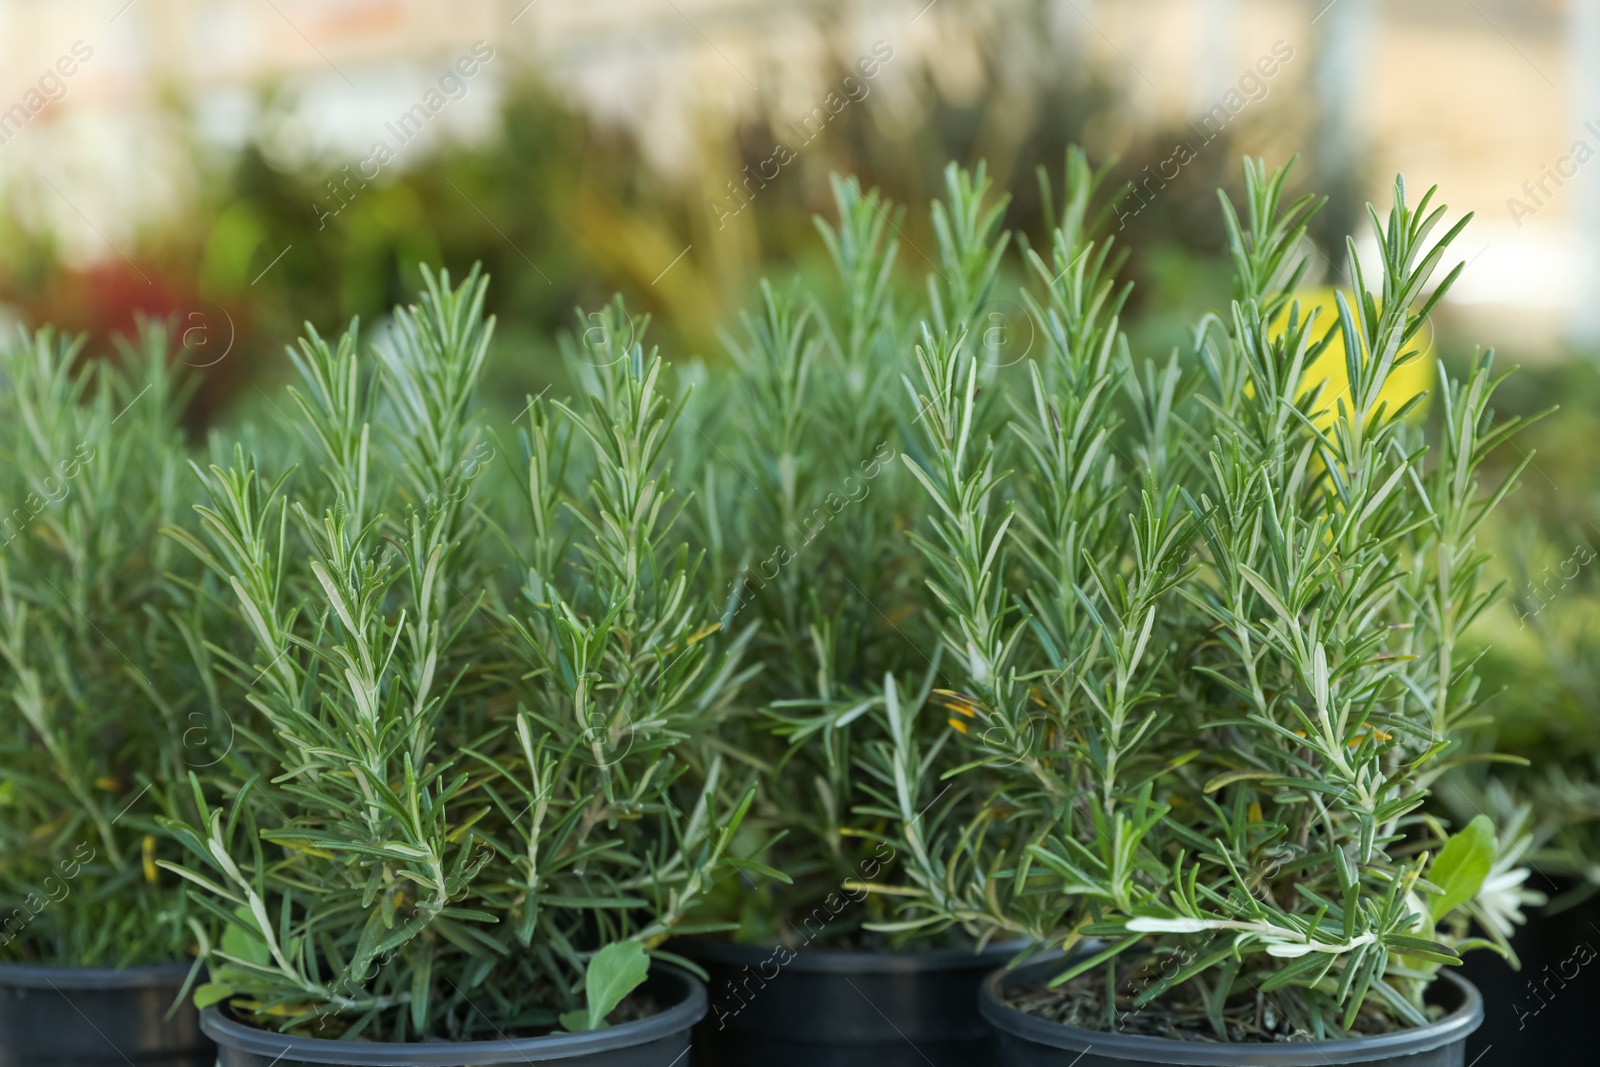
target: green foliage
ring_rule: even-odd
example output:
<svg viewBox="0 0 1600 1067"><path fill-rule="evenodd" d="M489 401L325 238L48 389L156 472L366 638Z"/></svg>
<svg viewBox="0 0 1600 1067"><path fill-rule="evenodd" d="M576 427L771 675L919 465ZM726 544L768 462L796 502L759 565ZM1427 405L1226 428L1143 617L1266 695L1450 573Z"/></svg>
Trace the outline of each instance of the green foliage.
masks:
<svg viewBox="0 0 1600 1067"><path fill-rule="evenodd" d="M164 572L193 570L159 533L182 506L182 466L187 452L179 421L190 387L173 363L171 339L161 324L146 322L136 343L120 345L117 361L82 358L82 344L43 330L0 342L0 497L6 501L0 549L0 691L7 713L0 736L0 899L6 960L51 964L118 966L181 959L199 930L179 879L159 874L154 861L177 853L157 835L156 816L179 811L184 770L215 762L227 739L185 650L192 605L163 589Z"/></svg>
<svg viewBox="0 0 1600 1067"><path fill-rule="evenodd" d="M1235 299L1165 360L1136 359L1122 327L1125 251L1106 235L1105 175L1072 150L1047 246L1023 249L1022 288L1008 301L1010 233L984 170L947 169L923 303L896 285L903 211L852 181L834 181L837 222L816 222L836 276L815 291L766 283L729 346L733 369L676 379L620 300L585 318L562 350L572 397L530 396L508 445L477 410L494 330L483 277L424 274L425 291L363 346L358 323L331 340L308 327L272 427L243 427L184 478L176 419L183 397L157 330L116 369L74 373L76 349L42 333L6 353L7 498L37 494L0 557L0 653L14 717L4 758L24 771L0 790L9 898L83 840L94 846L69 899L33 920L42 959L127 961L175 955L192 933L212 967L196 998L284 1032L383 1040L455 1039L600 1028L647 976L649 955L672 935L730 928L752 941L808 939L820 902L871 891L850 913L827 906L827 937L1026 939L1037 948L1095 946L1061 966L1057 986L1096 971L1135 1009L1184 997L1222 1039L1266 996L1276 1038L1421 1022L1435 971L1480 944L1509 954L1533 820L1502 792L1453 834L1430 801L1445 775L1485 760L1479 659L1465 637L1496 600L1483 525L1529 461L1484 480L1490 453L1525 421L1494 417L1492 357L1441 383L1429 428L1391 382L1460 267L1433 281L1455 236L1429 194L1372 217L1382 277L1365 277L1350 245L1353 288L1332 323L1302 313L1303 242L1320 200L1286 200L1288 172L1247 161L1243 212L1223 198ZM1343 382L1311 386L1307 368L1334 342L1347 353ZM1179 962L1159 980L1119 988L1139 957ZM192 722L205 725L205 760L187 751Z"/></svg>
<svg viewBox="0 0 1600 1067"><path fill-rule="evenodd" d="M1515 507L1492 516L1485 535L1499 550L1494 569L1508 586L1510 596L1480 617L1475 634L1484 645L1485 692L1499 693L1492 706L1499 746L1531 759L1531 767L1496 765L1452 781L1443 796L1466 818L1481 809L1496 819L1524 819L1531 839L1529 857L1541 875L1538 885L1554 891L1553 914L1600 891L1600 663L1593 654L1600 568L1595 567L1600 498L1590 456L1600 375L1593 359L1576 359L1568 363L1519 373L1508 407L1533 412L1553 396L1561 399L1560 412L1536 426L1524 448L1537 443L1540 454Z"/></svg>
<svg viewBox="0 0 1600 1067"><path fill-rule="evenodd" d="M709 914L738 924L741 939L762 942L859 938L864 920L887 917L879 900L849 909L827 900L861 902L857 883L874 881L892 852L886 821L853 815L870 798L859 766L864 746L883 735L871 715L885 673L928 672L936 660L917 581L917 567L902 532L927 508L920 491L895 458L917 415L903 410L899 379L909 347L906 320L912 314L969 326L982 323L993 302L1009 235L999 227L1004 200L994 202L982 167L970 174L952 165L945 173L945 198L930 209L937 247L922 308L895 282L905 211L852 180L833 179L835 221L815 220L836 273L836 285L760 285L760 304L727 339L732 372L712 373L700 401L689 409L690 439L704 439L690 461L702 472L703 506L692 518L703 529L717 581L729 590L724 622L751 628L753 653L761 668L744 695L748 711L724 737L728 753L748 765L761 785L749 828L751 844L794 884L731 885Z"/></svg>
<svg viewBox="0 0 1600 1067"><path fill-rule="evenodd" d="M610 944L598 951L590 960L582 981L587 1009L562 1014L560 1020L563 1027L569 1031L595 1030L606 1026L606 1016L634 989L645 981L648 971L648 956L637 942L628 941Z"/></svg>
<svg viewBox="0 0 1600 1067"><path fill-rule="evenodd" d="M1117 255L1088 220L1098 176L1074 157L1049 266L1037 255L1030 307L1044 343L1018 383L992 374L968 321L929 319L909 378L924 452L905 461L934 505L917 533L953 685L904 695L890 678L881 695L887 739L866 747L877 800L863 814L894 821L909 855L893 929L962 929L976 938L1023 935L1044 948L1104 937L1103 949L1063 967L1056 985L1099 966L1113 989L1133 950L1180 962L1165 978L1125 993L1141 1007L1182 986L1224 1040L1237 1011L1267 994L1278 1037L1348 1033L1365 1011L1405 1025L1424 1021L1424 991L1438 965L1458 961L1492 867L1521 826L1477 820L1452 838L1424 807L1440 775L1461 763L1482 713L1475 668L1462 636L1493 599L1479 527L1522 470L1481 487L1479 465L1522 421L1493 419L1491 356L1440 385L1432 448L1413 418L1419 398L1393 396L1391 375L1422 355L1411 344L1461 268L1432 280L1466 218L1436 237L1444 212L1428 193L1413 207L1399 181L1387 220L1370 212L1383 272L1369 281L1349 247L1355 294L1331 324L1303 314L1293 292L1306 271L1302 240L1320 200L1285 201L1287 172L1247 161L1244 219L1222 198L1236 285L1231 309L1198 324L1191 357L1136 362L1118 326ZM963 762L948 777L952 798L919 817L940 766L917 721L936 702L950 708ZM1348 388L1308 387L1306 369L1336 337L1344 342ZM1484 924L1502 953L1509 932Z"/></svg>
<svg viewBox="0 0 1600 1067"><path fill-rule="evenodd" d="M1440 920L1477 895L1493 865L1498 847L1493 824L1487 816L1480 814L1472 819L1465 828L1448 839L1429 869L1430 880L1442 891L1429 901L1430 914L1435 921Z"/></svg>
<svg viewBox="0 0 1600 1067"><path fill-rule="evenodd" d="M311 331L292 354L301 382L289 391L290 456L233 451L231 463L195 471L209 498L194 527L174 534L216 577L206 652L235 702L240 745L216 780L194 779L200 819L167 822L187 857L164 865L205 890L196 898L226 926L202 1000L224 1002L262 1026L308 1034L389 1040L462 1039L548 1031L588 993L587 1025L597 1026L637 982L644 950L660 943L731 860L727 849L748 804L718 810L721 761L703 745L748 673L739 660L748 637L725 639L689 548L674 532L674 480L663 454L672 423L664 360L638 343L645 324L608 309L605 364L569 367L583 394L569 403L530 398L515 460L476 416L477 389L495 323L482 315L487 280L475 271L459 284L427 272L421 304L400 310L366 357L353 326L334 344ZM491 530L510 548L510 559L496 555Z"/></svg>

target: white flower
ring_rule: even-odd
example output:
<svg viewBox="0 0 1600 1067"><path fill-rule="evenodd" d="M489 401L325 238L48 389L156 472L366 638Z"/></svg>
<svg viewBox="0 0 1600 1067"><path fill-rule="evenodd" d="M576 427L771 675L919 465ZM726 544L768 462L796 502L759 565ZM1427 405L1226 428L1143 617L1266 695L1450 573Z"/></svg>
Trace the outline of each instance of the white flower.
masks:
<svg viewBox="0 0 1600 1067"><path fill-rule="evenodd" d="M1522 905L1539 906L1546 902L1546 896L1541 892L1525 888L1523 884L1531 872L1529 868L1523 867L1506 869L1517 857L1513 854L1504 858L1508 861L1504 864L1497 861L1486 878L1475 899L1483 922L1494 934L1510 939L1516 926L1525 922Z"/></svg>
<svg viewBox="0 0 1600 1067"><path fill-rule="evenodd" d="M1525 922L1522 906L1540 906L1548 901L1544 893L1524 887L1531 870L1517 865L1533 845L1533 836L1524 830L1532 814L1530 804L1516 805L1505 824L1498 853L1474 900L1483 924L1494 934L1509 940L1516 926ZM1511 801L1502 791L1496 799L1499 807L1508 807Z"/></svg>

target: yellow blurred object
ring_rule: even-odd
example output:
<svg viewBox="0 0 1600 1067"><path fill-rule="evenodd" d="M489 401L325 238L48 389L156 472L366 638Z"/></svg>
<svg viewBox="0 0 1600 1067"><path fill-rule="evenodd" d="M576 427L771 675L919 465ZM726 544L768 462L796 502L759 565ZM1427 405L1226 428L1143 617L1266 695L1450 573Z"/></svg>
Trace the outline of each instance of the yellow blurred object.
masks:
<svg viewBox="0 0 1600 1067"><path fill-rule="evenodd" d="M1293 300L1298 301L1302 320L1316 310L1316 317L1310 340L1319 340L1330 328L1335 330L1332 342L1306 370L1303 379L1302 396L1326 382L1320 402L1324 412L1316 421L1317 427L1325 432L1332 428L1337 417L1339 399L1343 399L1348 409L1351 402L1343 334L1337 329L1338 311L1334 287L1322 287L1295 292ZM1437 357L1434 350L1431 324L1425 324L1404 350L1420 349L1421 355L1410 363L1392 371L1380 395L1393 412L1415 397L1428 393L1437 381ZM1287 306L1270 324L1271 336L1278 339L1288 322L1289 310ZM1426 395L1409 416L1414 419L1425 414L1429 401ZM1360 328L1358 307L1352 295L1346 291L1345 297Z"/></svg>
<svg viewBox="0 0 1600 1067"><path fill-rule="evenodd" d="M1347 748L1356 748L1369 737L1374 738L1379 741L1387 741L1392 740L1392 734L1377 728L1365 722L1361 725L1367 732L1359 733L1347 742Z"/></svg>
<svg viewBox="0 0 1600 1067"><path fill-rule="evenodd" d="M152 835L146 835L142 842L142 850L143 870L147 883L154 884L158 881L158 871L154 861L154 855L156 843L156 838Z"/></svg>

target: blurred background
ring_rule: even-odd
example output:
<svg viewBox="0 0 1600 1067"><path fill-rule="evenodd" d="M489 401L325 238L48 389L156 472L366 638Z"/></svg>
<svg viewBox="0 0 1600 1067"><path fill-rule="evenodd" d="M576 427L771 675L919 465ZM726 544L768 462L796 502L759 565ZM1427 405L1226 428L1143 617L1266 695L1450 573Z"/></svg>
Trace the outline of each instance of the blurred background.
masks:
<svg viewBox="0 0 1600 1067"><path fill-rule="evenodd" d="M1600 168L1585 165L1600 147L1600 4L1581 0L586 0L0 0L0 315L105 334L142 309L185 315L198 363L233 348L210 374L209 407L276 367L279 350L304 318L326 330L356 314L372 318L412 288L418 259L489 266L502 325L537 338L615 291L656 314L664 342L716 358L715 326L750 293L758 266L819 255L808 216L826 207L829 171L856 173L911 209L905 236L915 248L944 162L982 160L1015 198L1008 222L1026 233L1039 227L1035 165L1059 167L1064 144L1077 140L1139 189L1125 214L1141 308L1159 307L1177 323L1222 292L1216 186L1236 186L1239 154L1305 158L1298 180L1334 197L1318 235L1326 282L1344 274L1342 238L1400 174L1478 216L1462 246L1471 265L1445 307L1443 343L1498 345L1522 363L1567 361L1600 338Z"/></svg>
<svg viewBox="0 0 1600 1067"><path fill-rule="evenodd" d="M1437 314L1435 348L1447 369L1488 345L1522 368L1505 394L1518 412L1561 407L1507 449L1506 463L1535 452L1522 489L1485 535L1511 596L1479 626L1497 693L1487 703L1502 745L1552 770L1539 802L1592 830L1600 824L1600 658L1592 637L1600 615L1600 470L1600 0L501 0L0 0L0 328L51 322L89 335L98 352L140 312L176 318L188 360L204 377L190 419L197 433L251 403L287 373L283 349L308 321L327 334L356 316L373 323L416 290L419 262L489 269L500 335L491 401L512 410L556 375L555 336L615 293L654 316L653 336L675 361L725 359L718 333L750 299L760 276L811 272L825 260L811 216L830 210L829 173L854 174L905 206L900 267L909 288L931 269L927 208L946 162L984 162L1012 199L1006 223L1037 248L1046 229L1035 169L1045 165L1058 189L1065 146L1077 141L1129 191L1113 224L1136 285L1126 324L1141 357L1186 345L1195 316L1228 300L1229 280L1215 189L1239 190L1240 154L1301 159L1296 184L1332 196L1314 235L1313 283L1348 285L1347 232L1367 250L1365 203L1387 206L1398 173L1416 197L1434 183L1452 214L1477 213L1455 250L1469 266ZM1552 897L1600 887L1600 849L1581 839L1550 860Z"/></svg>

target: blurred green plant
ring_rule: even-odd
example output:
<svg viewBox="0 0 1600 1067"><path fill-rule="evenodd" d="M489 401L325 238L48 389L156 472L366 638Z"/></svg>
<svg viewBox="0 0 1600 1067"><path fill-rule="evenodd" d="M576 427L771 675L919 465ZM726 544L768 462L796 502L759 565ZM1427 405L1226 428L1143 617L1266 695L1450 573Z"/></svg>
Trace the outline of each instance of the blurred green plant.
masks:
<svg viewBox="0 0 1600 1067"><path fill-rule="evenodd" d="M212 763L227 746L225 721L216 717L184 647L193 606L166 593L164 574L194 570L160 533L182 507L186 446L178 420L193 382L175 363L173 337L161 323L146 322L135 342L121 344L119 362L82 359L83 343L45 329L0 341L0 500L0 691L7 709L0 747L0 915L4 915L4 959L61 966L125 966L185 959L205 930L180 880L156 867L177 853L155 824L158 817L181 814L187 799L181 783L187 768Z"/></svg>
<svg viewBox="0 0 1600 1067"><path fill-rule="evenodd" d="M1588 459L1590 443L1600 431L1600 377L1591 358L1577 358L1563 364L1525 367L1504 391L1504 410L1530 418L1547 414L1522 440L1522 451L1534 456L1515 510L1497 513L1484 524L1484 539L1497 550L1490 567L1508 594L1480 617L1467 635L1482 652L1480 665L1496 747L1528 758L1530 765L1468 768L1450 779L1442 797L1460 814L1484 810L1499 820L1525 820L1530 838L1528 853L1555 913L1592 896L1600 887L1600 769L1600 677L1592 651L1600 606L1600 571L1593 566L1600 543L1600 484ZM1559 412L1545 406L1559 398Z"/></svg>
<svg viewBox="0 0 1600 1067"><path fill-rule="evenodd" d="M181 214L147 224L125 248L133 263L112 256L86 270L65 263L57 237L20 213L28 198L0 193L0 301L16 306L26 321L67 323L100 336L128 326L136 309L181 316L191 338L231 338L234 350L219 364L192 346L185 357L204 371L189 422L214 425L232 403L289 373L276 344L308 319L327 331L355 316L376 323L418 283L418 263L483 264L499 281L490 306L524 358L489 366L489 405L556 382L562 365L548 342L575 306L596 307L616 292L655 315L657 332L673 350L720 359L718 329L753 297L754 281L774 263L793 268L821 287L831 265L807 238L814 214L828 209L830 173L852 173L896 203L919 204L941 195L946 161L986 158L991 180L1011 193L1010 222L1019 232L1048 238L1044 207L1029 177L1092 127L1104 139L1127 139L1115 93L1089 64L1066 64L1039 49L1051 36L1048 6L1031 2L986 24L976 74L991 96L950 95L942 80L909 70L897 104L882 90L839 115L740 219L721 228L706 203L772 153L774 140L788 136L780 116L757 116L733 129L709 121L692 129L696 147L687 173L663 173L627 134L583 115L532 74L520 73L505 84L497 123L486 137L406 158L328 219L329 188L347 180L346 160L291 157L274 149L303 103L290 83L259 87L255 123L237 149L205 142L194 102L169 97L165 126L176 133L175 183L194 191ZM1195 173L1137 220L1153 252L1130 267L1160 289L1159 314L1214 282L1215 233L1184 225L1209 185ZM919 275L931 261L937 238L930 217L919 211L902 220L902 273ZM1127 179L1171 150L1164 130L1127 144ZM1162 337L1176 336L1177 318L1142 317ZM1023 50L1033 57L1028 80L1017 79Z"/></svg>

